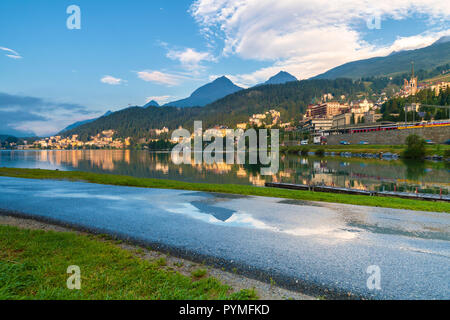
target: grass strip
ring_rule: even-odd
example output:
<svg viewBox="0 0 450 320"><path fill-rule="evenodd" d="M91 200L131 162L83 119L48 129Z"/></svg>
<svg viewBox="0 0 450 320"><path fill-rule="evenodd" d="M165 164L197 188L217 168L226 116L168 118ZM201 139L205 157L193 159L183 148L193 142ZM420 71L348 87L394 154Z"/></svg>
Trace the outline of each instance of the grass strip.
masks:
<svg viewBox="0 0 450 320"><path fill-rule="evenodd" d="M6 176L19 178L79 181L108 185L127 186L149 188L172 189L222 193L282 198L299 200L349 204L366 206L413 210L417 211L450 212L450 203L444 202L435 202L387 197L375 197L359 195L352 195L302 191L259 187L243 185L195 183L177 181L161 179L145 178L107 174L73 171L55 171L36 169L0 168L0 176Z"/></svg>
<svg viewBox="0 0 450 320"><path fill-rule="evenodd" d="M314 152L318 150L323 150L326 152L332 152L339 153L343 152L360 153L393 153L400 154L406 149L406 145L322 145L324 146L316 145L308 145L304 146L297 146L281 147L279 152L286 153L296 154L303 150L307 150L310 152ZM428 156L438 155L439 156L445 156L445 152L450 150L450 145L426 145L426 152Z"/></svg>

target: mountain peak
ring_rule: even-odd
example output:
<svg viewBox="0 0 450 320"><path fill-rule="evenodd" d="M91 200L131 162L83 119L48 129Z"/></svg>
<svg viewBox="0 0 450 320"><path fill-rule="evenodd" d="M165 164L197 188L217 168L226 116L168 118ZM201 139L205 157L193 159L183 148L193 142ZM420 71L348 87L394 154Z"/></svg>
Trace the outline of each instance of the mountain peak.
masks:
<svg viewBox="0 0 450 320"><path fill-rule="evenodd" d="M217 81L230 81L226 76L222 76L217 78L212 82Z"/></svg>
<svg viewBox="0 0 450 320"><path fill-rule="evenodd" d="M158 102L154 100L149 101L147 104L146 103L143 107L143 108L154 107L158 107L160 106Z"/></svg>
<svg viewBox="0 0 450 320"><path fill-rule="evenodd" d="M189 98L184 99L168 103L164 106L189 107L200 106L204 106L228 95L237 92L243 89L237 86L229 79L225 76L221 76L213 81L199 88L193 92Z"/></svg>
<svg viewBox="0 0 450 320"><path fill-rule="evenodd" d="M230 79L225 76L222 76L217 78L211 82L217 84L217 83L222 84L231 84L235 85L234 84Z"/></svg>
<svg viewBox="0 0 450 320"><path fill-rule="evenodd" d="M298 81L298 79L289 73L285 71L280 71L280 72L272 77L267 81L266 80L265 84L283 84L287 82Z"/></svg>
<svg viewBox="0 0 450 320"><path fill-rule="evenodd" d="M283 76L281 75L285 76L283 75L293 76L287 72L282 70L283 71L281 71L275 76Z"/></svg>

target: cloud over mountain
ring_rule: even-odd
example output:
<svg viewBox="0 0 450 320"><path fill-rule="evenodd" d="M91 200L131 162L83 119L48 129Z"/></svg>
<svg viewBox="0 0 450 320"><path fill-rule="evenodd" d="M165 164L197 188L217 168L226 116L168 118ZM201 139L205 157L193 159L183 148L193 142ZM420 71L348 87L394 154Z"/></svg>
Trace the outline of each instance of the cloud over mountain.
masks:
<svg viewBox="0 0 450 320"><path fill-rule="evenodd" d="M190 10L206 38L223 44L223 55L236 55L242 58L266 61L272 65L250 73L231 75L232 80L249 86L262 81L281 69L305 78L318 74L345 62L387 54L393 51L420 48L429 45L442 36L449 33L448 24L450 13L450 7L443 1L409 0L397 0L363 1L345 0L333 2L325 0L312 1L302 0L249 0L245 1L233 0L196 0ZM366 22L376 17L400 20L412 17L418 13L427 16L430 31L409 37L399 38L391 44L380 47L363 40L363 33L368 30Z"/></svg>

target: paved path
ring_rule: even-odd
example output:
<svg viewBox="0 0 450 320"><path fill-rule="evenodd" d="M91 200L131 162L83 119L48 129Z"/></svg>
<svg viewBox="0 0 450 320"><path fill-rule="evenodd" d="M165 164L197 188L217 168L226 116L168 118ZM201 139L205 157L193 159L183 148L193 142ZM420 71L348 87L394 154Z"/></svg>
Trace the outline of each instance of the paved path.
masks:
<svg viewBox="0 0 450 320"><path fill-rule="evenodd" d="M212 258L215 263L238 269L267 279L271 277L276 281L315 294L330 292L339 296L348 293L369 298L386 299L450 299L450 214L440 213L418 212L335 204L322 204L270 198L234 196L185 191L134 188L59 181L46 181L10 178L0 178L0 209L16 211L46 219L51 219L135 239L150 244L158 244L189 255ZM369 290L367 286L367 268L374 265L379 266L381 273L381 290Z"/></svg>

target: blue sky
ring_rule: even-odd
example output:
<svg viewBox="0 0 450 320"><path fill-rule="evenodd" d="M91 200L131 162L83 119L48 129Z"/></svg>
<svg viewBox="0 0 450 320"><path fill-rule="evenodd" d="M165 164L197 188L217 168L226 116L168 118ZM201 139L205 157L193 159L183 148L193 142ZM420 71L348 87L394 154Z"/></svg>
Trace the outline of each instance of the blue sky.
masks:
<svg viewBox="0 0 450 320"><path fill-rule="evenodd" d="M402 50L427 46L449 32L449 8L442 2L419 0L382 0L377 2L344 0L335 5L328 1L278 0L178 0L174 1L106 0L1 0L0 5L0 118L0 133L47 135L56 132L72 122L98 116L109 110L117 110L130 105L144 105L150 98L162 103L188 96L196 88L219 76L226 75L238 85L250 86L264 81L281 70L286 70L302 80L346 62ZM75 4L81 9L81 30L68 30L66 8ZM375 21L380 16L380 30L368 27L367 20Z"/></svg>

